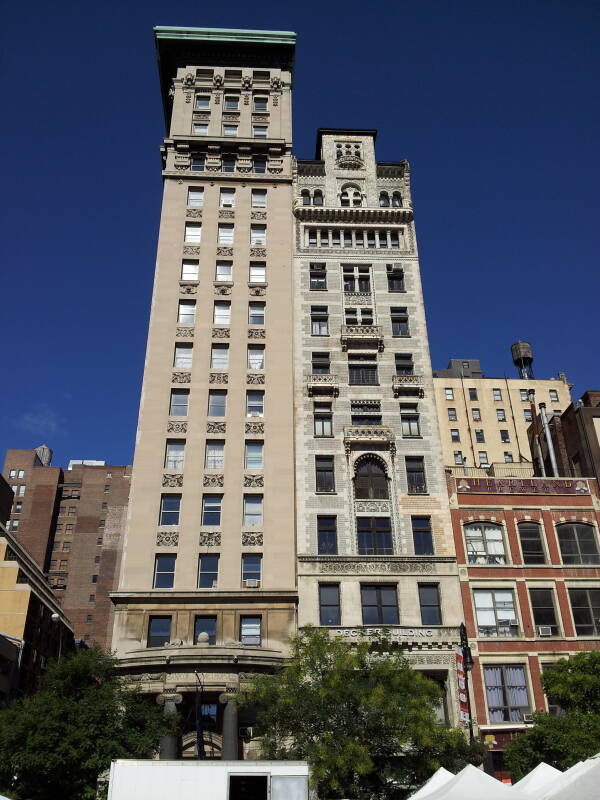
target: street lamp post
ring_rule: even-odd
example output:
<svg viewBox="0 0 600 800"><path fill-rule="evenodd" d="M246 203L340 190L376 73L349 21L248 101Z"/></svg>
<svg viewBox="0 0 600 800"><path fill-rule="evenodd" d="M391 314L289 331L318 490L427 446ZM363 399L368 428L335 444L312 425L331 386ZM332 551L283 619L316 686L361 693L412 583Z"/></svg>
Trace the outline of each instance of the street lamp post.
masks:
<svg viewBox="0 0 600 800"><path fill-rule="evenodd" d="M474 664L472 654L468 642L467 632L465 624L461 622L460 629L460 645L462 650L464 674L465 678L465 692L467 699L469 718L469 738L472 743L474 740L472 714L470 694L469 683L469 674L472 669Z"/></svg>
<svg viewBox="0 0 600 800"><path fill-rule="evenodd" d="M60 662L62 649L62 628L59 623L60 623L60 615L55 612L51 614L51 619L54 624L59 626L58 629L59 635L59 639L58 662Z"/></svg>

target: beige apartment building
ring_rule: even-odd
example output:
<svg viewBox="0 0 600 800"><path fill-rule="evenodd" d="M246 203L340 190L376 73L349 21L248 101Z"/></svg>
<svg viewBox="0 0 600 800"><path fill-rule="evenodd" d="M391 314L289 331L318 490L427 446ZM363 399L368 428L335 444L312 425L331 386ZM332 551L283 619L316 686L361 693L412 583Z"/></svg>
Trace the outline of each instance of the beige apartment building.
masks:
<svg viewBox="0 0 600 800"><path fill-rule="evenodd" d="M299 625L321 626L354 642L387 629L394 643L405 652L411 663L439 682L445 690L444 717L454 723L457 719L456 646L462 614L458 578L438 426L412 208L409 166L406 161L377 162L374 130L320 129L318 133L315 160L298 160L294 188L294 226L296 516L298 549Z"/></svg>
<svg viewBox="0 0 600 800"><path fill-rule="evenodd" d="M130 681L157 698L167 711L177 706L184 721L183 754L196 757L196 729L207 757L239 758L245 748L235 704L227 700L247 674L281 664L288 637L295 632L297 599L295 559L292 308L292 224L291 87L295 34L282 32L157 28L155 32L167 132L162 150L164 188L155 277L127 527L119 586L111 596L116 609L113 646ZM175 756L174 742L167 742L163 754Z"/></svg>
<svg viewBox="0 0 600 800"><path fill-rule="evenodd" d="M528 435L528 430L539 411L539 404L544 403L548 417L562 413L571 403L570 387L564 372L552 379L534 379L530 369L523 370L519 377L488 377L483 374L479 359L452 359L446 370L434 370L433 377L445 466L458 466L490 468L497 476L508 475L515 468L506 465L533 461ZM530 390L534 392L535 414L531 409Z"/></svg>

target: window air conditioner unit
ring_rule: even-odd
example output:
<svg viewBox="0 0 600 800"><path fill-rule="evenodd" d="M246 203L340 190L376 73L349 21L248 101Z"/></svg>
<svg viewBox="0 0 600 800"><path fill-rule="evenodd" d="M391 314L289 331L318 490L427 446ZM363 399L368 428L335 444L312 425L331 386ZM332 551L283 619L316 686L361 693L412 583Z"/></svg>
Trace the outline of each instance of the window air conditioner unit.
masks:
<svg viewBox="0 0 600 800"><path fill-rule="evenodd" d="M243 581L243 583L245 588L259 588L260 586L260 580L256 579L247 579Z"/></svg>
<svg viewBox="0 0 600 800"><path fill-rule="evenodd" d="M538 634L540 637L547 636L551 636L553 635L552 630L552 626L548 625L539 625L537 631L538 629Z"/></svg>
<svg viewBox="0 0 600 800"><path fill-rule="evenodd" d="M522 715L522 719L524 723L533 723L534 721L533 714L529 713L527 713Z"/></svg>

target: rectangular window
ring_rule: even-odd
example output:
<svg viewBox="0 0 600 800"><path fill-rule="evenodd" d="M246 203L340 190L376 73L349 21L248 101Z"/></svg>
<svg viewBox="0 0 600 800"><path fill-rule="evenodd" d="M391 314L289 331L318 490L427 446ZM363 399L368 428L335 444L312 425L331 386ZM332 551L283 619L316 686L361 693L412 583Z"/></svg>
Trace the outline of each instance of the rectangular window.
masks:
<svg viewBox="0 0 600 800"><path fill-rule="evenodd" d="M577 636L593 636L598 637L600 634L600 589L594 588L569 588L569 595L576 632Z"/></svg>
<svg viewBox="0 0 600 800"><path fill-rule="evenodd" d="M224 301L218 301L214 303L213 322L216 325L229 325L231 318L231 303Z"/></svg>
<svg viewBox="0 0 600 800"><path fill-rule="evenodd" d="M268 125L253 124L252 129L254 139L255 138L267 138L268 134Z"/></svg>
<svg viewBox="0 0 600 800"><path fill-rule="evenodd" d="M196 616L194 624L194 644L207 645L211 646L216 645L216 630L217 620L216 616Z"/></svg>
<svg viewBox="0 0 600 800"><path fill-rule="evenodd" d="M249 282L262 284L266 283L266 266L265 262L250 262L249 269Z"/></svg>
<svg viewBox="0 0 600 800"><path fill-rule="evenodd" d="M166 470L178 470L183 469L184 464L185 446L185 440L168 439L166 443L165 461L164 465Z"/></svg>
<svg viewBox="0 0 600 800"><path fill-rule="evenodd" d="M229 345L225 344L212 344L211 349L211 369L222 370L227 370L229 361Z"/></svg>
<svg viewBox="0 0 600 800"><path fill-rule="evenodd" d="M414 373L413 355L409 353L395 353L395 363L396 375L413 375Z"/></svg>
<svg viewBox="0 0 600 800"><path fill-rule="evenodd" d="M315 456L316 492L335 492L334 467L334 456Z"/></svg>
<svg viewBox="0 0 600 800"><path fill-rule="evenodd" d="M483 429L477 429L475 430L475 434L476 442L479 443L485 443L485 434Z"/></svg>
<svg viewBox="0 0 600 800"><path fill-rule="evenodd" d="M483 522L474 522L464 526L468 564L504 565L506 561L505 549L503 535L501 526L496 524Z"/></svg>
<svg viewBox="0 0 600 800"><path fill-rule="evenodd" d="M199 223L185 223L185 242L199 244L201 240L201 235L202 225Z"/></svg>
<svg viewBox="0 0 600 800"><path fill-rule="evenodd" d="M559 402L558 391L556 390L550 389L549 392L550 401L551 403L555 403Z"/></svg>
<svg viewBox="0 0 600 800"><path fill-rule="evenodd" d="M497 402L502 400L502 393L501 389L495 388L491 391L493 391L493 399L496 403Z"/></svg>
<svg viewBox="0 0 600 800"><path fill-rule="evenodd" d="M224 109L227 111L237 111L239 108L239 95L225 95L224 102Z"/></svg>
<svg viewBox="0 0 600 800"><path fill-rule="evenodd" d="M236 164L236 155L227 155L223 154L221 158L221 168L222 172L229 173L235 172Z"/></svg>
<svg viewBox="0 0 600 800"><path fill-rule="evenodd" d="M248 324L253 325L259 325L263 326L265 323L265 302L249 302L248 307Z"/></svg>
<svg viewBox="0 0 600 800"><path fill-rule="evenodd" d="M203 110L209 109L210 105L210 95L196 95L195 100L195 108Z"/></svg>
<svg viewBox="0 0 600 800"><path fill-rule="evenodd" d="M189 396L189 390L171 390L170 399L170 405L169 416L186 416L188 412Z"/></svg>
<svg viewBox="0 0 600 800"><path fill-rule="evenodd" d="M187 205L190 207L202 207L204 203L204 187L189 187L187 194Z"/></svg>
<svg viewBox="0 0 600 800"><path fill-rule="evenodd" d="M191 161L191 171L203 172L205 169L205 162L206 160L204 155L195 155L197 156L192 156Z"/></svg>
<svg viewBox="0 0 600 800"><path fill-rule="evenodd" d="M319 584L319 597L320 625L325 626L341 625L340 596L339 584Z"/></svg>
<svg viewBox="0 0 600 800"><path fill-rule="evenodd" d="M326 264L322 263L310 263L309 278L310 281L309 286L310 290L327 290L327 279Z"/></svg>
<svg viewBox="0 0 600 800"><path fill-rule="evenodd" d="M542 530L540 524L533 522L520 522L517 526L521 547L524 564L546 564L546 558L542 540Z"/></svg>
<svg viewBox="0 0 600 800"><path fill-rule="evenodd" d="M596 542L594 528L587 524L566 523L557 526L557 532L563 564L600 564L600 558Z"/></svg>
<svg viewBox="0 0 600 800"><path fill-rule="evenodd" d="M405 460L408 488L408 494L427 494L427 489L423 456L406 456Z"/></svg>
<svg viewBox="0 0 600 800"><path fill-rule="evenodd" d="M235 208L235 189L227 187L227 188L220 188L219 207L222 208Z"/></svg>
<svg viewBox="0 0 600 800"><path fill-rule="evenodd" d="M489 722L493 724L505 722L522 722L525 714L530 713L530 706L524 665L495 665L484 666L484 677L489 715Z"/></svg>
<svg viewBox="0 0 600 800"><path fill-rule="evenodd" d="M237 137L238 133L238 125L232 124L223 124L223 137Z"/></svg>
<svg viewBox="0 0 600 800"><path fill-rule="evenodd" d="M223 494L206 494L203 496L202 507L202 517L201 524L204 526L218 526L221 522L221 511Z"/></svg>
<svg viewBox="0 0 600 800"><path fill-rule="evenodd" d="M262 556L259 554L242 554L242 580L244 583L247 581L255 582L260 585L262 569Z"/></svg>
<svg viewBox="0 0 600 800"><path fill-rule="evenodd" d="M337 555L337 518L334 516L317 516L317 537L318 553L325 555Z"/></svg>
<svg viewBox="0 0 600 800"><path fill-rule="evenodd" d="M508 451L504 451L504 462L507 463L513 463L514 461L513 455L512 453Z"/></svg>
<svg viewBox="0 0 600 800"><path fill-rule="evenodd" d="M488 467L489 465L488 456L487 451L478 451L479 465L481 467Z"/></svg>
<svg viewBox="0 0 600 800"><path fill-rule="evenodd" d="M421 438L419 417L417 404L400 404L400 413L402 436L405 438Z"/></svg>
<svg viewBox="0 0 600 800"><path fill-rule="evenodd" d="M226 246L232 246L234 242L234 224L219 223L218 228L218 244Z"/></svg>
<svg viewBox="0 0 600 800"><path fill-rule="evenodd" d="M360 355L356 353L351 353L348 358L349 380L349 385L378 385L377 358L375 355Z"/></svg>
<svg viewBox="0 0 600 800"><path fill-rule="evenodd" d="M529 400L529 390L527 389L521 389L520 392L520 397L521 401L526 402L530 401Z"/></svg>
<svg viewBox="0 0 600 800"><path fill-rule="evenodd" d="M501 422L505 422L506 420L505 410L503 409L496 409L497 419L497 420Z"/></svg>
<svg viewBox="0 0 600 800"><path fill-rule="evenodd" d="M399 621L397 594L395 585L376 584L374 585L361 585L361 598L363 625L397 625Z"/></svg>
<svg viewBox="0 0 600 800"><path fill-rule="evenodd" d="M260 95L260 96L254 95L253 101L254 111L268 111L268 97Z"/></svg>
<svg viewBox="0 0 600 800"><path fill-rule="evenodd" d="M181 324L194 324L196 315L196 301L184 301L180 300L178 307L178 322Z"/></svg>
<svg viewBox="0 0 600 800"><path fill-rule="evenodd" d="M472 416L473 421L481 421L481 413L479 408L471 408Z"/></svg>
<svg viewBox="0 0 600 800"><path fill-rule="evenodd" d="M178 525L179 523L180 508L181 502L181 495L167 494L161 496L161 501L159 521L159 526L165 526Z"/></svg>
<svg viewBox="0 0 600 800"><path fill-rule="evenodd" d="M215 588L218 583L219 555L214 555L200 555L199 558L198 583L198 588Z"/></svg>
<svg viewBox="0 0 600 800"><path fill-rule="evenodd" d="M329 437L333 436L332 423L332 404L329 402L314 402L314 437Z"/></svg>
<svg viewBox="0 0 600 800"><path fill-rule="evenodd" d="M539 636L557 636L559 631L557 623L552 589L548 588L530 588L529 593L536 633Z"/></svg>
<svg viewBox="0 0 600 800"><path fill-rule="evenodd" d="M445 399L450 401L454 400L454 392L452 388L445 388L444 393L445 391Z"/></svg>
<svg viewBox="0 0 600 800"><path fill-rule="evenodd" d="M455 408L449 408L447 409L448 415L448 420L451 421L456 421L457 419L457 413Z"/></svg>
<svg viewBox="0 0 600 800"><path fill-rule="evenodd" d="M153 588L173 588L175 571L176 555L172 554L155 555L155 562Z"/></svg>
<svg viewBox="0 0 600 800"><path fill-rule="evenodd" d="M192 355L194 351L193 345L189 344L175 344L175 354L173 358L173 366L183 369L192 369Z"/></svg>
<svg viewBox="0 0 600 800"><path fill-rule="evenodd" d="M260 391L248 391L246 394L246 415L250 417L262 417L264 414L264 392Z"/></svg>
<svg viewBox="0 0 600 800"><path fill-rule="evenodd" d="M533 419L531 409L524 409L523 412L524 416L524 420L527 422L532 422Z"/></svg>
<svg viewBox="0 0 600 800"><path fill-rule="evenodd" d="M264 467L264 445L262 441L249 440L245 444L245 455L244 466L246 470L262 470Z"/></svg>
<svg viewBox="0 0 600 800"><path fill-rule="evenodd" d="M434 555L433 537L430 517L411 517L413 538L414 550L415 555Z"/></svg>
<svg viewBox="0 0 600 800"><path fill-rule="evenodd" d="M265 174L267 170L267 162L266 158L262 157L253 157L253 172L256 174Z"/></svg>
<svg viewBox="0 0 600 800"><path fill-rule="evenodd" d="M267 189L251 189L251 208L267 208Z"/></svg>
<svg viewBox="0 0 600 800"><path fill-rule="evenodd" d="M223 390L209 390L208 401L208 417L224 417L226 414L226 408L227 392Z"/></svg>
<svg viewBox="0 0 600 800"><path fill-rule="evenodd" d="M351 425L382 425L381 405L380 401L370 400L362 400L358 401L351 401Z"/></svg>
<svg viewBox="0 0 600 800"><path fill-rule="evenodd" d="M419 599L421 618L421 624L425 626L436 625L441 625L442 621L439 588L438 584L423 584L418 584Z"/></svg>
<svg viewBox="0 0 600 800"><path fill-rule="evenodd" d="M478 400L478 396L477 389L475 388L469 388L468 390L469 396L469 400L472 401L476 401Z"/></svg>
<svg viewBox="0 0 600 800"><path fill-rule="evenodd" d="M151 616L149 620L147 640L147 647L161 647L170 642L171 630L171 616Z"/></svg>
<svg viewBox="0 0 600 800"><path fill-rule="evenodd" d="M394 307L390 308L392 328L392 337L406 337L410 336L407 309L405 308Z"/></svg>
<svg viewBox="0 0 600 800"><path fill-rule="evenodd" d="M232 282L232 273L233 265L231 261L216 261L215 280L217 282Z"/></svg>
<svg viewBox="0 0 600 800"><path fill-rule="evenodd" d="M253 646L261 646L261 616L242 616L240 619L240 641L242 645Z"/></svg>
<svg viewBox="0 0 600 800"><path fill-rule="evenodd" d="M391 529L391 520L387 517L358 517L356 521L357 525L358 551L359 555L393 555L393 547Z"/></svg>
<svg viewBox="0 0 600 800"><path fill-rule="evenodd" d="M261 527L263 524L263 495L244 495L243 502L243 523L244 527Z"/></svg>
<svg viewBox="0 0 600 800"><path fill-rule="evenodd" d="M460 434L459 429L450 429L451 439L452 442L460 442Z"/></svg>
<svg viewBox="0 0 600 800"><path fill-rule="evenodd" d="M325 336L329 334L328 327L328 310L326 306L311 306L311 334L316 335Z"/></svg>
<svg viewBox="0 0 600 800"><path fill-rule="evenodd" d="M312 352L311 362L312 374L330 374L330 356L329 352Z"/></svg>
<svg viewBox="0 0 600 800"><path fill-rule="evenodd" d="M504 443L509 443L510 441L509 431L505 429L501 429L503 430L500 430L500 434L501 442Z"/></svg>
<svg viewBox="0 0 600 800"><path fill-rule="evenodd" d="M198 274L199 262L196 260L182 260L181 281L198 281Z"/></svg>
<svg viewBox="0 0 600 800"><path fill-rule="evenodd" d="M400 264L388 264L386 266L388 286L388 292L405 292L404 273Z"/></svg>
<svg viewBox="0 0 600 800"><path fill-rule="evenodd" d="M224 470L224 454L225 442L222 440L207 440L205 447L205 470Z"/></svg>
<svg viewBox="0 0 600 800"><path fill-rule="evenodd" d="M477 589L473 591L477 624L477 636L482 637L514 637L519 636L519 626L515 607L514 596L512 590L496 589L487 590Z"/></svg>
<svg viewBox="0 0 600 800"><path fill-rule="evenodd" d="M249 370L265 370L265 350L264 345L248 345L247 352L247 366Z"/></svg>
<svg viewBox="0 0 600 800"><path fill-rule="evenodd" d="M266 235L267 229L266 225L258 225L252 224L250 230L250 242L252 246L266 246Z"/></svg>
<svg viewBox="0 0 600 800"><path fill-rule="evenodd" d="M198 136L204 136L208 135L208 123L193 123L192 131L193 135Z"/></svg>

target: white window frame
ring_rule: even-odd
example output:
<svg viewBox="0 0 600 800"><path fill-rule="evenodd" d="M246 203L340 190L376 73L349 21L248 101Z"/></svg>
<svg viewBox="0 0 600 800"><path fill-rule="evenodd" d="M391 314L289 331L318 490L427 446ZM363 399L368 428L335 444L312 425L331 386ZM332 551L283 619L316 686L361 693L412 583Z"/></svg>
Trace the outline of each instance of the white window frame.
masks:
<svg viewBox="0 0 600 800"><path fill-rule="evenodd" d="M250 244L253 246L266 246L267 234L267 226L263 224L261 225L256 225L252 224L250 230Z"/></svg>
<svg viewBox="0 0 600 800"><path fill-rule="evenodd" d="M187 222L185 225L185 243L199 244L201 241L202 227L201 223L194 223Z"/></svg>
<svg viewBox="0 0 600 800"><path fill-rule="evenodd" d="M262 284L266 283L266 262L253 262L251 261L249 265L249 283L255 283Z"/></svg>
<svg viewBox="0 0 600 800"><path fill-rule="evenodd" d="M230 223L218 223L218 244L224 246L232 246L234 243L234 225Z"/></svg>
<svg viewBox="0 0 600 800"><path fill-rule="evenodd" d="M199 265L199 260L184 259L182 260L181 277L181 281L198 281Z"/></svg>
<svg viewBox="0 0 600 800"><path fill-rule="evenodd" d="M229 261L217 261L215 268L215 282L232 282L233 276L233 262ZM224 270L228 269L228 273Z"/></svg>
<svg viewBox="0 0 600 800"><path fill-rule="evenodd" d="M188 187L187 198L187 207L203 207L204 203L204 187L197 187Z"/></svg>
<svg viewBox="0 0 600 800"><path fill-rule="evenodd" d="M263 209L267 207L267 189L251 189L251 207L256 208Z"/></svg>
<svg viewBox="0 0 600 800"><path fill-rule="evenodd" d="M235 208L236 200L236 193L235 188L227 187L220 188L219 201L219 207L227 209L227 208L231 209Z"/></svg>
<svg viewBox="0 0 600 800"><path fill-rule="evenodd" d="M221 326L222 325L230 325L231 321L231 303L228 301L215 301L213 309L213 324Z"/></svg>
<svg viewBox="0 0 600 800"><path fill-rule="evenodd" d="M255 528L262 527L264 516L263 507L264 503L262 494L245 494L243 498L243 527L249 528L250 527Z"/></svg>

